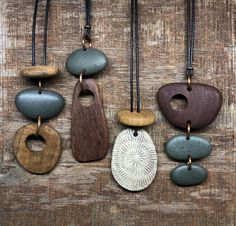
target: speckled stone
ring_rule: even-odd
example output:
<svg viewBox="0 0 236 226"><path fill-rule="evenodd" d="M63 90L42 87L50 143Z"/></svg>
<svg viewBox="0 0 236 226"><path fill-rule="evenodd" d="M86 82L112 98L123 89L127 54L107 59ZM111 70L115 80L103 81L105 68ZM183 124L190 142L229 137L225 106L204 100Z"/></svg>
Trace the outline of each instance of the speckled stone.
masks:
<svg viewBox="0 0 236 226"><path fill-rule="evenodd" d="M175 160L181 161L185 161L188 160L188 156L191 156L192 160L200 159L205 157L209 155L210 154L212 150L212 146L209 142L209 141L201 137L197 136L191 136L189 140L186 139L186 136L182 135L178 135L180 136L175 136L170 139L166 144L166 152L169 157Z"/></svg>
<svg viewBox="0 0 236 226"><path fill-rule="evenodd" d="M67 57L66 65L67 71L76 76L79 76L81 72L85 69L85 75L89 75L96 74L104 70L107 65L108 61L107 58L104 53L99 50L95 48L87 48L85 51L83 48L75 51Z"/></svg>
<svg viewBox="0 0 236 226"><path fill-rule="evenodd" d="M63 108L65 103L64 99L59 93L52 91L46 90L42 90L40 94L38 89L27 89L20 92L16 95L15 102L16 106L20 112L26 116L27 117L32 119L36 119L40 115L42 119L47 119L51 118L55 116L61 112Z"/></svg>
<svg viewBox="0 0 236 226"><path fill-rule="evenodd" d="M200 184L206 180L208 176L207 170L199 165L193 164L192 165L191 169L189 169L187 164L182 164L178 166L172 171L170 176L172 181L176 184L180 186L192 186Z"/></svg>

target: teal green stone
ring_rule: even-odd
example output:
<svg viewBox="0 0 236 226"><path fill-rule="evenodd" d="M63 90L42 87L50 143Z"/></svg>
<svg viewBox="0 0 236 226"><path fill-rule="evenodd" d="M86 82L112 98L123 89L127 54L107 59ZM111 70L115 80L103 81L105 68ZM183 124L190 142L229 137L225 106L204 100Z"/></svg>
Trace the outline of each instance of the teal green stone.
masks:
<svg viewBox="0 0 236 226"><path fill-rule="evenodd" d="M65 102L64 98L58 93L53 91L47 90L41 90L40 94L38 89L27 89L20 92L16 95L15 102L17 108L21 113L27 117L33 119L37 119L39 115L40 117L41 115L41 119L47 119L51 118L55 116L61 112L64 106Z"/></svg>
<svg viewBox="0 0 236 226"><path fill-rule="evenodd" d="M170 176L172 181L176 184L180 186L192 186L200 184L206 180L208 176L207 170L199 165L193 164L192 165L191 169L189 169L187 164L182 164L178 166L172 171Z"/></svg>
<svg viewBox="0 0 236 226"><path fill-rule="evenodd" d="M107 65L108 61L107 58L104 53L99 50L95 48L91 48L83 49L83 48L75 51L67 57L66 65L67 71L76 76L79 76L81 72L85 69L85 75L89 75L96 74L104 70Z"/></svg>
<svg viewBox="0 0 236 226"><path fill-rule="evenodd" d="M207 156L211 153L212 149L212 145L209 142L209 141L199 136L190 136L189 140L186 139L186 136L182 135L178 135L180 136L175 136L169 140L166 144L166 152L169 157L175 160L181 161L185 161L188 160L188 156L191 156L192 160L195 160L203 158Z"/></svg>

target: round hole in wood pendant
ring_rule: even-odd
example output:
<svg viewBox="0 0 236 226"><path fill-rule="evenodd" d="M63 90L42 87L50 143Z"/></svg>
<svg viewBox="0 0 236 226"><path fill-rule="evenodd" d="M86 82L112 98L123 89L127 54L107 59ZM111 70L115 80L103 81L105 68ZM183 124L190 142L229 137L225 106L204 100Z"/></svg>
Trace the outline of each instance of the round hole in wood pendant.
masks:
<svg viewBox="0 0 236 226"><path fill-rule="evenodd" d="M180 94L176 94L178 95L174 95L171 99L170 104L172 109L176 111L182 111L187 108L188 102L187 98L184 95Z"/></svg>
<svg viewBox="0 0 236 226"><path fill-rule="evenodd" d="M95 100L93 92L89 90L82 90L79 95L79 100L81 105L86 107L91 106L94 102Z"/></svg>
<svg viewBox="0 0 236 226"><path fill-rule="evenodd" d="M45 142L45 146L42 151L31 151L27 146L26 142L27 138L32 135L36 134L37 128L37 124L27 124L19 129L16 133L14 137L13 147L17 160L22 167L28 171L35 174L44 174L50 172L55 166L59 159L61 152L61 139L57 131L51 127L45 124L42 124L37 134L44 138Z"/></svg>
<svg viewBox="0 0 236 226"><path fill-rule="evenodd" d="M45 140L42 136L38 135L30 135L26 140L26 145L31 151L35 152L39 152L43 150L44 149L46 145L46 141Z"/></svg>

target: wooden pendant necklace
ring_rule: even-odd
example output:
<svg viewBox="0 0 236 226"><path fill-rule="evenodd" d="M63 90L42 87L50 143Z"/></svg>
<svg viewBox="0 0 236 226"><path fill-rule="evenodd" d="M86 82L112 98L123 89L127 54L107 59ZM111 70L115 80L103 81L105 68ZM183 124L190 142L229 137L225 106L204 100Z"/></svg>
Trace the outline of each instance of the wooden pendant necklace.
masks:
<svg viewBox="0 0 236 226"><path fill-rule="evenodd" d="M86 16L86 24L84 27L84 35L82 41L82 48L79 49L70 54L67 60L66 65L68 72L80 78L74 89L72 109L72 149L75 159L80 162L86 162L99 160L105 157L109 147L109 134L105 116L104 113L102 103L97 86L93 78L88 78L104 70L107 65L107 58L104 53L97 49L92 47L91 38L91 0L85 0ZM89 106L83 106L78 97L85 94L90 94L94 96L94 102Z"/></svg>
<svg viewBox="0 0 236 226"><path fill-rule="evenodd" d="M130 191L139 191L145 189L151 184L155 177L157 169L157 156L155 147L151 138L146 131L139 128L153 124L155 122L156 118L154 113L150 111L140 109L140 98L139 75L139 32L138 9L138 0L131 0L131 15L130 38L130 110L123 110L118 112L117 117L120 123L130 127L130 128L123 130L117 137L113 148L111 168L112 172L114 178L120 186ZM137 110L134 110L133 91L133 69L134 65L133 60L134 50L133 46L134 34L133 36L134 31L133 26L135 27L135 39L136 85L136 98Z"/></svg>
<svg viewBox="0 0 236 226"><path fill-rule="evenodd" d="M193 58L194 44L195 22L195 0L187 0L187 15L188 29L187 34L188 38L187 53L187 69L186 71L187 83L174 83L165 85L160 88L157 94L157 99L161 111L168 121L175 126L187 130L187 136L183 135L175 136L166 143L166 152L169 157L177 161L186 161L188 164L181 164L172 171L170 176L172 181L179 186L191 186L200 184L206 180L208 174L205 168L191 162L194 160L202 159L211 153L212 147L208 140L198 136L193 136L190 134L191 130L200 129L210 124L216 117L221 107L222 101L222 95L216 88L205 84L193 83L191 81L193 74ZM187 107L179 112L172 108L170 102L174 97L179 97L187 100Z"/></svg>
<svg viewBox="0 0 236 226"><path fill-rule="evenodd" d="M47 36L48 18L50 2L51 1L47 0L46 5L45 17L43 51L43 66L36 66L35 57L35 34L38 5L39 1L35 0L35 5L32 30L32 67L27 67L21 71L20 75L38 81L38 88L32 88L23 90L16 95L15 102L17 109L23 114L30 119L37 120L38 123L28 124L19 129L16 133L14 139L13 146L17 160L22 167L28 171L35 174L45 174L52 170L58 162L61 152L61 140L60 136L56 130L46 124L42 124L42 120L49 119L59 114L62 110L64 106L64 98L57 92L42 89L41 84L41 80L46 78L53 77L59 73L59 69L52 66L47 66ZM42 151L38 152L33 152L27 147L26 142L29 136L40 136L44 138L46 145Z"/></svg>

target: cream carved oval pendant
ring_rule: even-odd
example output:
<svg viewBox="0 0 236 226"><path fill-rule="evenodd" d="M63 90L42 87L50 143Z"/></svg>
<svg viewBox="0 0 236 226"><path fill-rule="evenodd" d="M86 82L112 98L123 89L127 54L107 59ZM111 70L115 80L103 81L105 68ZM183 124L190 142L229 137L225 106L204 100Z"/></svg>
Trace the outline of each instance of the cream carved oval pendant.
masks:
<svg viewBox="0 0 236 226"><path fill-rule="evenodd" d="M144 130L138 130L137 136L134 135L135 131L131 129L125 129L118 135L116 140L114 146L112 154L112 161L111 165L112 173L114 178L120 186L130 191L138 191L142 190L146 188L151 184L155 177L157 169L157 156L154 144L151 138L148 133Z"/></svg>

